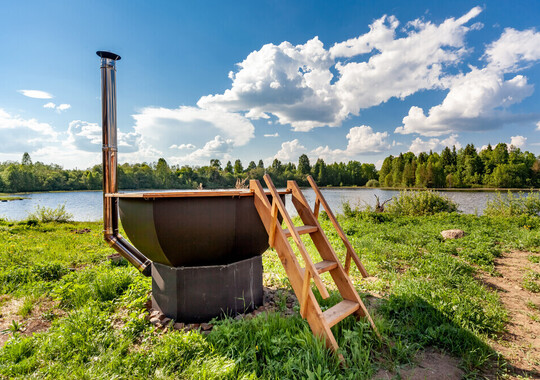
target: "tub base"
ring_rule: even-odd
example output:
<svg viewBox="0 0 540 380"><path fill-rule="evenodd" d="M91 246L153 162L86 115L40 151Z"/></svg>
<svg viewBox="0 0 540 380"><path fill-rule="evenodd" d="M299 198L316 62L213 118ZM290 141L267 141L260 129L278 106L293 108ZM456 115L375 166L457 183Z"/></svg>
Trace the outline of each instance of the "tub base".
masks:
<svg viewBox="0 0 540 380"><path fill-rule="evenodd" d="M191 323L206 322L215 317L226 315L234 316L262 305L263 299L262 272L262 256L256 256L251 258L224 265L189 267L172 267L157 263L152 263L152 307L160 311L169 318L182 322Z"/></svg>

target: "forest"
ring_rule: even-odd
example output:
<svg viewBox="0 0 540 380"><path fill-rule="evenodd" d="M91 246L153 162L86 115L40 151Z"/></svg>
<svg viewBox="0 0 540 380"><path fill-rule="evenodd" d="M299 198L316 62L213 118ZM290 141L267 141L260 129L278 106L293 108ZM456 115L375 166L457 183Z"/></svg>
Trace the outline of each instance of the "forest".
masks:
<svg viewBox="0 0 540 380"><path fill-rule="evenodd" d="M415 154L411 152L386 157L380 170L376 170L375 165L352 160L346 163L326 163L320 157L313 165L305 154L301 155L297 163L283 163L275 158L270 166L265 167L263 160L251 161L245 166L239 159L222 164L219 159L211 159L208 166L187 166L169 165L163 157L153 163L122 164L118 166L119 189L204 189L232 188L242 183L246 184L248 179L261 179L265 173L269 173L277 186L285 186L287 180L295 180L301 185L307 185L306 177L311 174L320 186L355 186L409 188L526 188L540 187L540 160L534 154L500 142L493 148L490 144L479 152L472 143L461 149L445 147L441 153L433 152ZM67 170L56 164L33 163L29 153L24 153L21 162L8 161L0 163L0 191L5 193L43 191L98 190L102 188L102 166L96 165L85 170L75 169Z"/></svg>

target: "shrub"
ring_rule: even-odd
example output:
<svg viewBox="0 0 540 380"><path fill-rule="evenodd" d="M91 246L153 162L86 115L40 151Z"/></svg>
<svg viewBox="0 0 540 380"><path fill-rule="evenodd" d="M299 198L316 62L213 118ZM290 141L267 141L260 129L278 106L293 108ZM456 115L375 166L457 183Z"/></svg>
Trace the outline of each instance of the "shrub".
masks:
<svg viewBox="0 0 540 380"><path fill-rule="evenodd" d="M50 222L65 223L71 221L73 215L69 213L65 210L65 204L61 204L55 209L43 206L37 205L35 209L34 213L29 214L28 220L35 220L46 223L46 222Z"/></svg>
<svg viewBox="0 0 540 380"><path fill-rule="evenodd" d="M450 199L434 191L401 191L399 197L394 197L391 203L386 207L386 211L392 214L399 215L413 216L430 215L442 212L457 212L457 205Z"/></svg>
<svg viewBox="0 0 540 380"><path fill-rule="evenodd" d="M370 180L366 183L366 187L379 187L380 185L378 180L372 179Z"/></svg>
<svg viewBox="0 0 540 380"><path fill-rule="evenodd" d="M487 202L484 214L488 216L501 216L506 217L524 215L539 215L540 211L540 194L532 192L526 195L522 192L520 192L516 195L509 191L504 195L498 192L495 198Z"/></svg>

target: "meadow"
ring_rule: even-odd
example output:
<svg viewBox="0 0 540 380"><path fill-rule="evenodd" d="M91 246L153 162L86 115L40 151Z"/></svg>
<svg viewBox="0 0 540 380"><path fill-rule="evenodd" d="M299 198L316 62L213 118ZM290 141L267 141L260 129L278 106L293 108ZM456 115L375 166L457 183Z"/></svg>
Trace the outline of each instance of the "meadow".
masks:
<svg viewBox="0 0 540 380"><path fill-rule="evenodd" d="M297 303L293 313L286 313L286 300L291 288L275 252L270 249L263 256L265 285L284 297L275 310L244 318L213 320L214 327L208 335L198 331L178 331L169 326L158 330L148 320L147 303L152 282L123 261L115 262L106 258L115 252L102 240L101 223L81 222L44 222L37 217L18 222L0 220L0 310L4 345L0 350L0 376L6 378L128 379L148 377L159 379L368 379L383 371L395 374L415 361L418 353L426 349L434 349L457 358L465 377L506 376L509 372L505 359L492 348L492 343L500 340L510 318L497 293L482 282L482 276L499 277L495 261L504 252L528 250L531 264L536 265L540 259L540 218L534 214L498 213L494 211L485 216L464 215L454 212L435 212L431 215L403 215L408 204L400 202L401 212L377 213L346 208L339 221L372 278L364 279L353 265L351 269L352 280L366 303L382 336L380 341L367 322L350 317L333 328L346 364L342 365L311 332L306 322L300 318ZM540 273L532 270L523 272L523 283L533 297L540 290ZM323 214L320 222L343 260L345 253L340 240ZM467 233L464 238L445 241L439 232L458 227ZM530 303L530 319L538 324L540 306ZM320 300L324 308L339 302L334 292L328 300Z"/></svg>

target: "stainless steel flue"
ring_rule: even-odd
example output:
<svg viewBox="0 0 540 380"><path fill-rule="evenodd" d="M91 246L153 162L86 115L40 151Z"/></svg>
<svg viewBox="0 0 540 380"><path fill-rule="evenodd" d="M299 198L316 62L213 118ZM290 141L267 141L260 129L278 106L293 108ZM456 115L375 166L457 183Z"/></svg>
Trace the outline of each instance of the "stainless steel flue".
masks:
<svg viewBox="0 0 540 380"><path fill-rule="evenodd" d="M102 129L103 145L102 149L103 157L103 207L104 229L104 239L117 251L144 274L149 276L152 262L118 233L118 199L115 195L118 193L117 172L117 128L116 105L116 61L120 60L120 56L110 52L102 51L98 51L97 55L101 57L101 89L102 111Z"/></svg>

